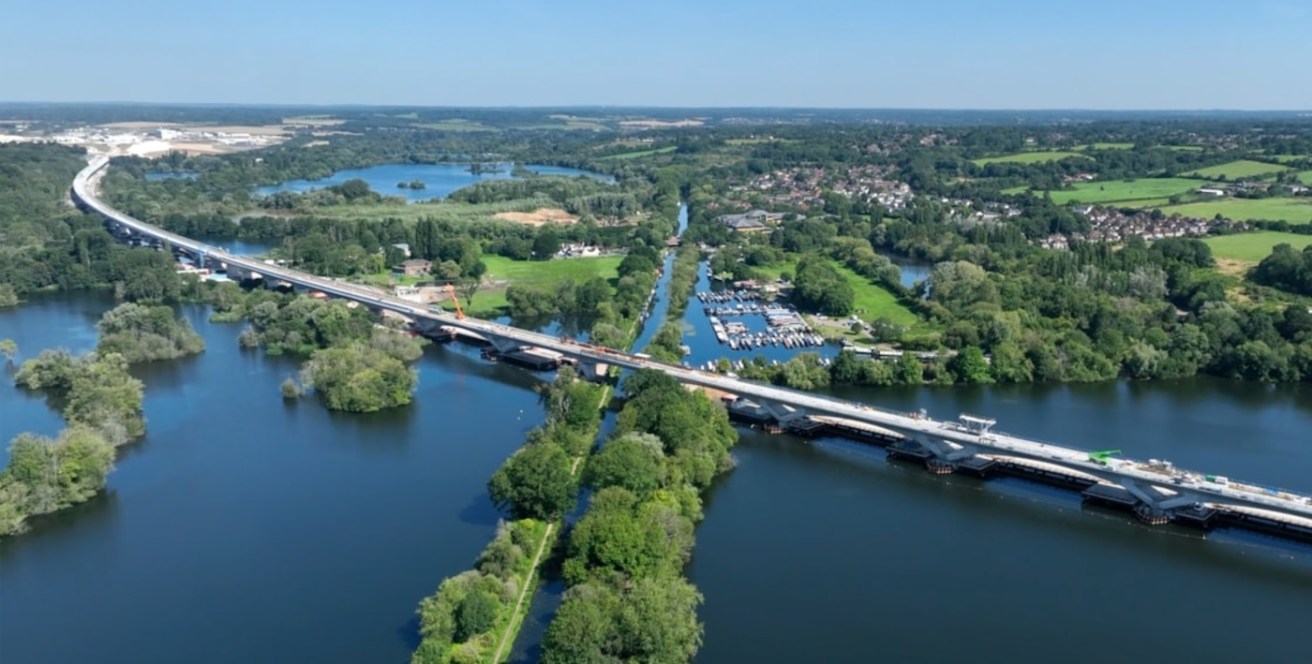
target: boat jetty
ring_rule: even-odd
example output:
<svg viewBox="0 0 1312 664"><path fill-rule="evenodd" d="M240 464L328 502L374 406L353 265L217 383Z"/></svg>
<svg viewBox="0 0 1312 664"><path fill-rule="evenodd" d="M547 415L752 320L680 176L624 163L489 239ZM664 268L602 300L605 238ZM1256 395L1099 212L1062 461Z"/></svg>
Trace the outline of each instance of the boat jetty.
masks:
<svg viewBox="0 0 1312 664"><path fill-rule="evenodd" d="M818 347L825 344L823 337L815 332L795 310L788 306L764 301L756 291L747 289L714 292L700 291L695 295L703 304L703 310L708 317L717 341L735 350L748 350L770 346L780 346L786 348ZM750 331L745 323L726 319L760 315L765 318L767 329L760 331Z"/></svg>

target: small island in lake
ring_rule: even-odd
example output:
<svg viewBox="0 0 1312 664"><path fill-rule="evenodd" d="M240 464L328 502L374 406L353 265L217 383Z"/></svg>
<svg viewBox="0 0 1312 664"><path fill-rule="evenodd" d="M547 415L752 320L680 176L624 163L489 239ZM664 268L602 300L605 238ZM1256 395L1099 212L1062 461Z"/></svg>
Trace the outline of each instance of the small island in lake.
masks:
<svg viewBox="0 0 1312 664"><path fill-rule="evenodd" d="M398 182L397 187L402 189L421 190L426 189L426 183L418 179L416 179L409 182Z"/></svg>

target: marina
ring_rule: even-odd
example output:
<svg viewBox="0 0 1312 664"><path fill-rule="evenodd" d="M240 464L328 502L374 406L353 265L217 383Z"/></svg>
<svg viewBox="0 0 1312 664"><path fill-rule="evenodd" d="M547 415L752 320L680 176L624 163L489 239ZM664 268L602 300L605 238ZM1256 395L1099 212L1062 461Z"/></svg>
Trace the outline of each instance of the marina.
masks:
<svg viewBox="0 0 1312 664"><path fill-rule="evenodd" d="M717 341L733 350L750 350L768 347L779 347L790 349L825 346L825 339L811 328L796 310L778 303L764 301L757 290L738 289L721 291L700 291L696 293L696 298L704 304L703 308ZM743 320L727 320L728 318L762 317L765 322L765 329L753 330Z"/></svg>

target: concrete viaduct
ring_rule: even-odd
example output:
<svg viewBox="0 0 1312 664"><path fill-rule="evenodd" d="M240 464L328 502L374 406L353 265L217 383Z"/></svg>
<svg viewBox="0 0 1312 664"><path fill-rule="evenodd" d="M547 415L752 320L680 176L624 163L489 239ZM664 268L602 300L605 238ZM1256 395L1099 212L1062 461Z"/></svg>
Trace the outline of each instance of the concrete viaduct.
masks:
<svg viewBox="0 0 1312 664"><path fill-rule="evenodd" d="M1312 497L1237 482L1221 477L1176 469L1167 463L1114 458L992 431L993 420L964 415L953 421L934 420L921 413L899 413L829 397L772 386L662 362L644 356L452 314L337 279L319 277L229 252L164 230L115 210L96 196L96 184L109 163L108 157L96 157L76 178L71 188L75 204L104 216L117 233L154 239L194 258L199 265L213 266L236 278L262 278L268 283L283 283L351 300L378 311L391 311L413 320L420 330L446 328L483 339L502 354L524 348L544 349L574 360L585 375L599 375L607 366L662 371L683 383L717 390L741 398L782 425L811 416L834 418L881 430L897 441L897 448L913 451L938 473L969 469L998 460L1010 460L1044 468L1114 491L1133 502L1135 511L1148 523L1163 523L1182 516L1226 512L1269 521L1312 535Z"/></svg>

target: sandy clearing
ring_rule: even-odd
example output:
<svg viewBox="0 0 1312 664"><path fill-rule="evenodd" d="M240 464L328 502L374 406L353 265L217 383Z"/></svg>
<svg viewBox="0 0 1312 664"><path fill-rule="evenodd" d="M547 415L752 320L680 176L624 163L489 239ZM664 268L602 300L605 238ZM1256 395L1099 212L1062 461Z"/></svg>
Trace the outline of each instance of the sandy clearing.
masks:
<svg viewBox="0 0 1312 664"><path fill-rule="evenodd" d="M539 208L531 212L505 212L494 214L495 218L506 220L528 225L539 226L548 223L571 224L577 221L578 217L558 208Z"/></svg>
<svg viewBox="0 0 1312 664"><path fill-rule="evenodd" d="M220 144L204 143L171 143L170 150L198 154L224 154L239 151L233 147Z"/></svg>
<svg viewBox="0 0 1312 664"><path fill-rule="evenodd" d="M1244 277L1248 270L1255 266L1257 263L1232 259L1222 258L1215 258L1215 268L1221 274L1240 277Z"/></svg>

